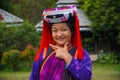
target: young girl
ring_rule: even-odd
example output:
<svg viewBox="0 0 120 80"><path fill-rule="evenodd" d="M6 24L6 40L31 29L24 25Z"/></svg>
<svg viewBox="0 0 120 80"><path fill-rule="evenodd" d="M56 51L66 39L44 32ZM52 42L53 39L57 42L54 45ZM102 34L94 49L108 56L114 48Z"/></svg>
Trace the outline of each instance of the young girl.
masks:
<svg viewBox="0 0 120 80"><path fill-rule="evenodd" d="M45 9L43 13L43 27L41 44L38 52L34 60L32 71L30 76L30 80L91 80L92 73L91 62L88 52L84 49L83 50L80 37L79 22L77 12L77 8L74 6L68 6L66 7L46 9Z"/></svg>

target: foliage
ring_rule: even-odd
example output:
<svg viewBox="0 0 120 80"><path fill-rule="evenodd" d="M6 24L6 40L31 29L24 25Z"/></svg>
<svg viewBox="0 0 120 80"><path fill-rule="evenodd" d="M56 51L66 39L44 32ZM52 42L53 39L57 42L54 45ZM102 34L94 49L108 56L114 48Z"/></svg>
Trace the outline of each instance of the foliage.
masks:
<svg viewBox="0 0 120 80"><path fill-rule="evenodd" d="M120 2L120 0L115 0L117 1L111 0L78 0L78 3L79 1L81 7L89 17L89 18L92 22L91 29L92 27L92 31L95 37L95 39L100 40L101 40L101 44L102 42L104 46L105 45L104 43L105 41L109 41L109 44L113 52L115 51L117 53L119 53L119 54L115 54L119 56L120 54L119 51L120 53L120 21L119 23L120 17L120 5L118 5ZM120 60L120 58L117 59Z"/></svg>
<svg viewBox="0 0 120 80"><path fill-rule="evenodd" d="M93 52L94 51L93 38L86 38L88 39L84 38L82 39L83 47L89 52Z"/></svg>
<svg viewBox="0 0 120 80"><path fill-rule="evenodd" d="M82 7L84 4L84 0L76 0L79 5L79 7Z"/></svg>
<svg viewBox="0 0 120 80"><path fill-rule="evenodd" d="M20 66L22 70L27 70L28 68L28 71L31 67L36 53L37 53L38 49L33 47L32 45L28 44L25 50L21 52L20 56L20 60L21 62Z"/></svg>
<svg viewBox="0 0 120 80"><path fill-rule="evenodd" d="M12 28L6 27L7 26L3 23L0 23L0 61L1 59L2 53L5 51L11 49L9 48L13 48L14 45L13 44L15 41L14 34L15 28L10 27Z"/></svg>
<svg viewBox="0 0 120 80"><path fill-rule="evenodd" d="M34 27L34 26L27 22L24 23L20 26L7 27L4 23L0 23L0 59L1 61L2 53L4 52L12 49L16 49L21 51L25 49L28 44L34 45L32 46L34 47L38 47L39 45L40 36Z"/></svg>
<svg viewBox="0 0 120 80"><path fill-rule="evenodd" d="M20 26L7 27L5 24L1 24L0 22L0 35L1 33L0 38L0 50L5 51L5 50L14 49L22 50L26 48L24 47L26 47L28 43L36 47L40 44L39 43L40 36L34 27L34 26L27 22L24 23Z"/></svg>
<svg viewBox="0 0 120 80"><path fill-rule="evenodd" d="M0 68L3 68L0 70L12 71L25 70L25 71L30 70L34 59L35 55L36 54L38 49L33 47L32 45L28 44L25 50L21 52L18 50L14 50L16 49L9 50L3 53L1 61L1 65Z"/></svg>
<svg viewBox="0 0 120 80"><path fill-rule="evenodd" d="M9 12L13 11L12 10L10 3L10 0L0 0L0 8L8 11Z"/></svg>
<svg viewBox="0 0 120 80"><path fill-rule="evenodd" d="M119 63L119 62L117 58L118 56L115 55L115 53L107 53L109 54L105 53L107 54L103 53L105 54L102 53L100 54L99 54L97 62L104 63Z"/></svg>
<svg viewBox="0 0 120 80"><path fill-rule="evenodd" d="M16 45L17 49L22 50L24 50L27 45L30 44L34 46L34 47L38 47L39 46L39 42L40 36L38 32L36 30L34 26L29 23L24 23L20 26L22 27L18 27L15 34L16 34L15 40L16 39L17 40L16 43L20 45Z"/></svg>
<svg viewBox="0 0 120 80"><path fill-rule="evenodd" d="M120 32L119 34L120 30L120 24L119 22L120 16L119 12L120 14L120 5L116 5L119 3L120 3L120 1L118 0L117 1L111 0L106 0L108 1L104 0L84 0L84 5L82 7L93 23L92 25L93 31L94 32L96 36L98 36L102 38L103 38L107 37L106 38L114 40L119 42L120 40L120 39L118 39L120 35L119 36ZM80 1L82 0L78 0Z"/></svg>
<svg viewBox="0 0 120 80"><path fill-rule="evenodd" d="M6 68L4 69L11 70L18 70L19 61L19 57L20 51L16 50L9 50L8 52L4 52L3 55L1 62L4 66Z"/></svg>
<svg viewBox="0 0 120 80"><path fill-rule="evenodd" d="M6 0L8 1L4 0L0 0L0 8L1 8L19 17L25 20L29 20L30 22L34 24L39 22L42 17L42 15L43 9L47 8L52 7L54 6L57 0L34 0L36 1L32 0Z"/></svg>

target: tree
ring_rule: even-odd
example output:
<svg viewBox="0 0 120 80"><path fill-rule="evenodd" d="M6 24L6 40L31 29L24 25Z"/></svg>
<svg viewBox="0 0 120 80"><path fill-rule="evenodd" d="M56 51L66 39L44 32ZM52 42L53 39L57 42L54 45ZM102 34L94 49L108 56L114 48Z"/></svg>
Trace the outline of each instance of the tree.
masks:
<svg viewBox="0 0 120 80"><path fill-rule="evenodd" d="M21 51L25 49L28 44L34 45L32 46L34 47L38 47L40 43L39 44L40 36L34 27L30 23L26 22L24 23L20 26L18 27L19 26L8 27L4 24L0 23L0 59L1 61L2 53L4 52L12 49L16 49Z"/></svg>
<svg viewBox="0 0 120 80"><path fill-rule="evenodd" d="M120 32L119 34L120 30L120 24L119 22L120 16L119 12L120 14L120 5L116 5L119 3L120 3L120 1L118 0L117 1L111 0L106 0L108 1L102 0L86 0L85 2L84 0L84 5L82 5L82 7L86 13L89 17L89 18L93 23L91 27L92 27L94 32L95 32L95 35L100 37L103 38L106 36L107 38L116 39L116 40L119 44L120 39L119 41ZM80 0L78 1L80 1L79 3L82 1ZM83 1L82 2L83 4Z"/></svg>
<svg viewBox="0 0 120 80"><path fill-rule="evenodd" d="M30 22L34 24L38 23L41 19L42 17L42 13L45 8L54 7L57 0L0 0L0 8L1 8L19 17L25 20L29 20Z"/></svg>
<svg viewBox="0 0 120 80"><path fill-rule="evenodd" d="M120 21L119 23L120 17L120 4L119 6L120 0L115 0L117 1L111 0L78 0L79 4L80 2L81 4L80 3L81 7L89 17L89 19L93 22L91 26L93 32L96 37L101 39L104 43L105 39L106 41L110 41L111 47L113 52L114 51L115 51L119 53L120 51Z"/></svg>

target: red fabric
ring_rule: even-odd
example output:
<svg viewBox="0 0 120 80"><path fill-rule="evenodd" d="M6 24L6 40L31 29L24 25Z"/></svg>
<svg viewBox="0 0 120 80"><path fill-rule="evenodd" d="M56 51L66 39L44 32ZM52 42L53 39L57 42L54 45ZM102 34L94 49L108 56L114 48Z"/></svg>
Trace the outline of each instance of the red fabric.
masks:
<svg viewBox="0 0 120 80"><path fill-rule="evenodd" d="M54 44L51 33L49 25L47 22L43 21L43 26L42 37L40 45L40 47L36 56L34 60L38 60L39 56L41 52L44 48L48 48L49 44ZM83 54L81 40L79 26L79 22L78 17L79 16L75 15L75 21L74 26L75 24L74 28L75 26L74 31L74 35L72 39L72 44L73 46L77 46L78 51L77 58L79 59L83 59Z"/></svg>

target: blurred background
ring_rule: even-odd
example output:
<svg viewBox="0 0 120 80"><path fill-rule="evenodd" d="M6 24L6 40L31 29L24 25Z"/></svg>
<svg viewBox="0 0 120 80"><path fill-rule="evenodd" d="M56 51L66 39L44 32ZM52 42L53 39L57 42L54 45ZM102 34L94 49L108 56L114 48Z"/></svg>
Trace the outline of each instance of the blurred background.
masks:
<svg viewBox="0 0 120 80"><path fill-rule="evenodd" d="M120 80L120 4L120 0L68 0L0 0L0 80L28 80L29 78L30 72L32 68L32 64L34 59L34 57L38 50L40 44L42 28L42 13L45 8L58 7L73 5L77 7L80 24L80 28L83 46L89 53L92 61L93 69L93 75L92 80Z"/></svg>

